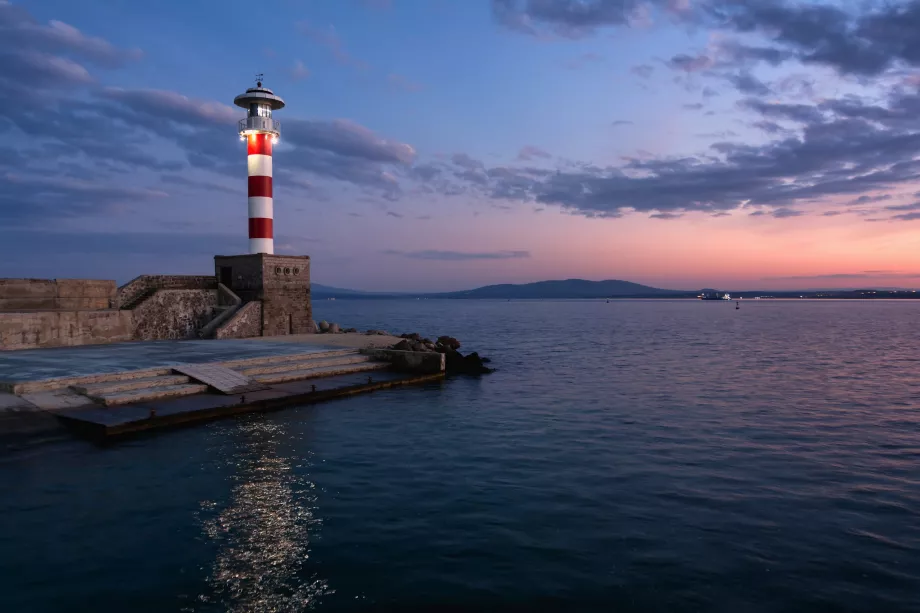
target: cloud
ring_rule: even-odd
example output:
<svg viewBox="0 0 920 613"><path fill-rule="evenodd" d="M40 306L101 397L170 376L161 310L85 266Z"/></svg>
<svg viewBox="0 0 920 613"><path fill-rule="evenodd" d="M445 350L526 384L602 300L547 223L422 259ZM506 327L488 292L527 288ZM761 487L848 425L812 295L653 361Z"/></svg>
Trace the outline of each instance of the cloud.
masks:
<svg viewBox="0 0 920 613"><path fill-rule="evenodd" d="M124 186L112 183L81 179L49 177L44 175L4 173L0 178L0 227L47 227L55 222L112 213L132 208L148 201L169 197L164 190Z"/></svg>
<svg viewBox="0 0 920 613"><path fill-rule="evenodd" d="M735 137L739 136L737 133L731 130L724 130L726 131L717 132L696 134L695 136L703 138L714 139L722 139Z"/></svg>
<svg viewBox="0 0 920 613"><path fill-rule="evenodd" d="M44 25L40 23L21 7L5 0L0 3L0 48L7 50L15 50L48 54L71 54L81 59L105 68L118 68L141 58L144 54L138 48L122 49L101 38L86 35L76 28L64 22L53 20Z"/></svg>
<svg viewBox="0 0 920 613"><path fill-rule="evenodd" d="M667 63L668 67L688 73L699 72L710 68L714 65L714 61L708 55L701 55L693 56L685 54L679 54L672 57Z"/></svg>
<svg viewBox="0 0 920 613"><path fill-rule="evenodd" d="M700 110L704 107L702 103L687 103L689 104L684 104L683 103L682 108L686 110Z"/></svg>
<svg viewBox="0 0 920 613"><path fill-rule="evenodd" d="M412 259L438 261L460 261L483 260L524 259L531 257L529 251L506 251L484 252L467 252L432 250L412 251L388 250L384 254Z"/></svg>
<svg viewBox="0 0 920 613"><path fill-rule="evenodd" d="M14 253L22 255L47 253L62 254L92 254L117 256L125 254L155 256L195 255L209 257L221 253L236 253L245 246L245 234L226 234L206 232L189 232L172 230L161 232L134 232L126 231L112 232L90 231L71 232L42 229L24 229L11 234L4 241L0 241L0 253L7 257ZM305 253L319 241L308 237L279 234L275 238L277 245L287 245L291 253Z"/></svg>
<svg viewBox="0 0 920 613"><path fill-rule="evenodd" d="M632 125L634 122L630 120L616 120L612 122L611 121L611 126L616 127L626 125Z"/></svg>
<svg viewBox="0 0 920 613"><path fill-rule="evenodd" d="M792 122L817 124L823 122L825 118L821 110L816 106L801 104L790 104L766 102L755 98L742 99L738 104L740 108L753 111L762 116L772 119L788 120Z"/></svg>
<svg viewBox="0 0 920 613"><path fill-rule="evenodd" d="M634 23L645 24L648 20L650 6L675 13L686 11L687 3L679 0L649 0L643 3L636 0L593 0L589 2L582 0L492 0L492 16L498 23L510 29L529 35L539 36L549 34L569 38L579 38L591 34L599 28L611 26L628 26Z"/></svg>
<svg viewBox="0 0 920 613"><path fill-rule="evenodd" d="M594 52L586 52L566 62L566 67L570 69L575 70L582 68L587 65L603 63L606 59L601 55Z"/></svg>
<svg viewBox="0 0 920 613"><path fill-rule="evenodd" d="M207 181L192 179L184 175L174 174L164 174L159 177L166 188L177 186L182 186L201 191L210 192L220 192L235 195L244 195L245 191L245 182L241 179L238 183L238 187Z"/></svg>
<svg viewBox="0 0 920 613"><path fill-rule="evenodd" d="M173 91L149 89L128 89L109 87L100 91L99 95L103 98L120 102L132 111L140 115L163 119L167 121L189 125L209 124L213 125L232 126L241 118L241 112L231 106L217 102L191 98Z"/></svg>
<svg viewBox="0 0 920 613"><path fill-rule="evenodd" d="M799 129L791 133L780 127L775 140L759 144L717 142L700 154L669 157L632 158L617 166L571 165L551 171L532 167L516 168L478 168L475 182L467 182L465 189L490 198L514 199L539 205L555 205L569 211L591 217L615 217L631 211L650 213L714 213L755 206L761 211L756 214L784 218L805 214L808 207L827 198L890 190L920 182L920 123L909 109L920 109L920 91L895 90L884 105L850 100L844 105L826 102L813 105L768 104L749 98L743 107L765 117L798 122Z"/></svg>
<svg viewBox="0 0 920 613"><path fill-rule="evenodd" d="M353 56L347 51L334 26L330 25L323 29L317 28L308 22L302 21L295 24L298 30L305 36L319 45L327 49L337 63L360 70L365 70L370 67L367 63Z"/></svg>
<svg viewBox="0 0 920 613"><path fill-rule="evenodd" d="M865 271L857 273L836 273L809 275L779 276L764 277L760 280L769 281L828 281L851 280L868 280L880 278L897 278L910 279L920 277L920 273L903 273L891 271Z"/></svg>
<svg viewBox="0 0 920 613"><path fill-rule="evenodd" d="M893 216L890 220L907 221L913 221L920 220L920 212L911 212Z"/></svg>
<svg viewBox="0 0 920 613"><path fill-rule="evenodd" d="M385 215L396 218L401 219L404 217L402 214L395 212L391 211L387 211Z"/></svg>
<svg viewBox="0 0 920 613"><path fill-rule="evenodd" d="M291 70L291 78L296 81L305 79L310 76L310 72L305 65L301 60L297 60Z"/></svg>
<svg viewBox="0 0 920 613"><path fill-rule="evenodd" d="M743 94L761 96L768 96L773 93L770 87L749 73L748 72L727 76L728 81L739 91Z"/></svg>
<svg viewBox="0 0 920 613"><path fill-rule="evenodd" d="M652 0L642 3L634 0L492 0L493 17L499 23L518 32L533 35L553 34L575 39L588 36L603 28L629 27L631 17L640 6L650 7L652 11L668 14L689 27L708 27L720 32L748 37L759 34L767 44L752 46L729 40L724 43L733 58L740 63L765 62L774 66L789 60L832 67L841 73L868 76L878 75L896 66L920 66L920 55L916 43L916 33L920 28L920 2L910 1L849 3L831 2L793 2L785 0L713 0L691 4ZM684 67L697 65L686 56L677 63Z"/></svg>
<svg viewBox="0 0 920 613"><path fill-rule="evenodd" d="M647 79L651 77L654 71L654 67L650 65L646 64L639 65L633 66L630 70L631 73L643 79Z"/></svg>
<svg viewBox="0 0 920 613"><path fill-rule="evenodd" d="M886 201L892 199L892 195L888 194L876 196L864 195L861 196L846 203L849 205L862 205Z"/></svg>
<svg viewBox="0 0 920 613"><path fill-rule="evenodd" d="M410 92L416 92L424 88L421 84L414 82L403 76L398 74L392 74L392 73L387 76L387 83L393 88L401 91Z"/></svg>
<svg viewBox="0 0 920 613"><path fill-rule="evenodd" d="M517 156L517 160L527 161L539 158L547 159L552 157L551 154L533 145L525 145L519 152Z"/></svg>

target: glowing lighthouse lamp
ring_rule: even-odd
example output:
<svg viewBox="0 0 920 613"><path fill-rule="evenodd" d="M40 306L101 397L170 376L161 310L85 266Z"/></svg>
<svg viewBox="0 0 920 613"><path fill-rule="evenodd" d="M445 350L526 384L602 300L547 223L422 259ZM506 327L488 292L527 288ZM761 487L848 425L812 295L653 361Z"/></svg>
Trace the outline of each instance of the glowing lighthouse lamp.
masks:
<svg viewBox="0 0 920 613"><path fill-rule="evenodd" d="M235 97L234 104L247 110L247 117L239 122L239 132L241 140L247 141L248 165L248 206L249 228L249 252L253 254L262 253L273 254L272 144L277 143L280 132L280 122L272 118L272 111L282 109L285 105L284 101L270 90L262 86L262 75L259 74L255 88L250 88L244 93Z"/></svg>

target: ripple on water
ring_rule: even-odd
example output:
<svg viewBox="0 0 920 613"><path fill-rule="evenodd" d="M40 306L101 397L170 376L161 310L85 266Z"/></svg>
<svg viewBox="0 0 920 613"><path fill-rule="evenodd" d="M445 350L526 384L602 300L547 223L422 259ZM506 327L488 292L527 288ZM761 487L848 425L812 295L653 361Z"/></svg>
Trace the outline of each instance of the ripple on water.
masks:
<svg viewBox="0 0 920 613"><path fill-rule="evenodd" d="M379 393L307 408L229 420L103 449L70 442L0 459L0 512L11 529L0 531L0 592L10 597L5 611L149 611L442 610L448 605L475 610L915 611L920 573L920 380L915 375L920 333L914 324L919 303L756 302L740 310L696 302L576 302L336 301L316 305L318 317L351 325L454 336L493 359L499 370L491 376Z"/></svg>

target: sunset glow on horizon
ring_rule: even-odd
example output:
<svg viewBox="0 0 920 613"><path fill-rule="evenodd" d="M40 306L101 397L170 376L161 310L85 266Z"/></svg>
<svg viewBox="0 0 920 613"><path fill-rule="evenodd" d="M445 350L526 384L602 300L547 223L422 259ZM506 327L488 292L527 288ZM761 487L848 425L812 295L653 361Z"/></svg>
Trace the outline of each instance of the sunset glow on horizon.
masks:
<svg viewBox="0 0 920 613"><path fill-rule="evenodd" d="M864 11L844 2L561 0L348 0L306 3L264 2L273 31L254 37L247 3L231 0L211 8L168 0L155 7L98 0L0 0L0 52L5 56L0 125L7 146L0 156L0 276L115 278L121 283L141 274L211 272L213 255L247 252L246 155L235 125L245 114L231 103L259 74L287 102L273 159L275 252L310 255L315 283L376 291L450 291L490 284L573 278L620 279L674 290L920 287L920 59L905 51L920 25L920 2L900 2Z"/></svg>

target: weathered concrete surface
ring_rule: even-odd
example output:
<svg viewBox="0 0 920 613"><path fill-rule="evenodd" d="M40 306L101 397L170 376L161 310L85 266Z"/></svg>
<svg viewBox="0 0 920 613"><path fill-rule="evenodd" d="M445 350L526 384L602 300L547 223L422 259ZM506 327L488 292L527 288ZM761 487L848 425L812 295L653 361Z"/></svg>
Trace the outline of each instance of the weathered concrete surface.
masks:
<svg viewBox="0 0 920 613"><path fill-rule="evenodd" d="M61 279L15 279L5 278L0 280L0 311L65 310L73 311L82 310L99 310L113 308L116 297L115 280Z"/></svg>
<svg viewBox="0 0 920 613"><path fill-rule="evenodd" d="M399 351L386 349L364 348L361 353L369 356L376 360L387 362L395 369L401 372L430 373L444 372L446 368L445 354L435 352L423 352Z"/></svg>
<svg viewBox="0 0 920 613"><path fill-rule="evenodd" d="M177 363L194 363L211 362L276 360L280 357L308 353L327 355L336 347L322 344L284 343L267 342L271 339L253 339L199 340L140 342L25 350L0 354L0 390L10 391L12 385L21 385L39 380L56 379L62 383L61 387L76 384L75 378L91 377L142 369L154 369L151 373L138 376L157 376L156 371Z"/></svg>
<svg viewBox="0 0 920 613"><path fill-rule="evenodd" d="M267 343L294 344L300 344L306 346L323 346L361 349L366 348L389 348L404 339L387 335L367 335L360 333L343 333L341 334L313 334L291 335L272 337L263 337L261 340Z"/></svg>
<svg viewBox="0 0 920 613"><path fill-rule="evenodd" d="M0 413L9 412L32 411L40 410L39 408L21 397L9 392L0 392Z"/></svg>
<svg viewBox="0 0 920 613"><path fill-rule="evenodd" d="M245 304L237 310L229 320L220 325L214 333L214 337L217 339L249 338L261 336L262 328L262 303L259 301L253 301Z"/></svg>
<svg viewBox="0 0 920 613"><path fill-rule="evenodd" d="M93 404L91 400L85 396L79 394L68 389L58 389L50 391L42 391L22 394L21 398L42 410L53 411L69 408L79 407Z"/></svg>
<svg viewBox="0 0 920 613"><path fill-rule="evenodd" d="M0 350L13 350L121 342L133 340L133 318L131 312L108 310L106 311L47 311L0 313Z"/></svg>
<svg viewBox="0 0 920 613"><path fill-rule="evenodd" d="M217 303L217 290L195 290L179 289L177 290L158 290L130 311L133 315L133 339L138 340L172 340L196 338L200 330L204 328L213 317Z"/></svg>
<svg viewBox="0 0 920 613"><path fill-rule="evenodd" d="M266 386L255 382L248 376L217 363L206 364L182 364L174 366L174 370L221 392L225 394L237 394L266 389Z"/></svg>

